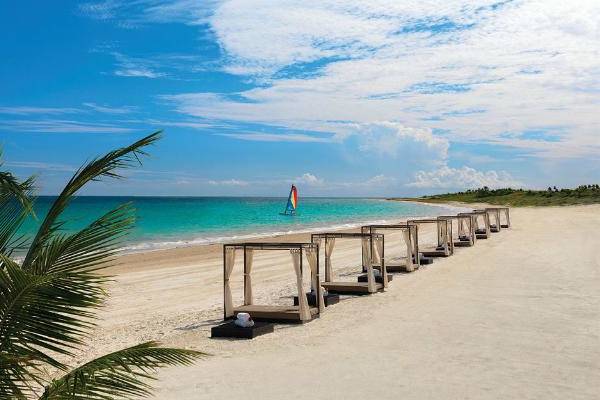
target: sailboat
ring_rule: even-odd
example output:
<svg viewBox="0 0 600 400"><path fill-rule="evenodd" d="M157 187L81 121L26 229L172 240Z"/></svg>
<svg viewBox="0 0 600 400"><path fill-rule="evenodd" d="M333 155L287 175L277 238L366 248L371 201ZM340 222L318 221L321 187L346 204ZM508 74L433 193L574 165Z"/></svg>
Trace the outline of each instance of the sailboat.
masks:
<svg viewBox="0 0 600 400"><path fill-rule="evenodd" d="M298 193L297 189L294 184L293 186L292 184L290 191L286 207L284 211L279 214L281 215L290 216L294 216L298 214L296 214L296 210L298 202Z"/></svg>

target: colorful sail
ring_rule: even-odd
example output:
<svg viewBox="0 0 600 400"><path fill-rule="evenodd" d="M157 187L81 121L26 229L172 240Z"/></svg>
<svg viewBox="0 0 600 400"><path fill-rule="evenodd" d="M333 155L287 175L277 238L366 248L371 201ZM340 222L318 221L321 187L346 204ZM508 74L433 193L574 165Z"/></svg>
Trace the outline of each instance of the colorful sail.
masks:
<svg viewBox="0 0 600 400"><path fill-rule="evenodd" d="M285 215L295 215L298 203L298 194L297 189L294 184L293 186L292 184L288 199L285 211L280 214Z"/></svg>
<svg viewBox="0 0 600 400"><path fill-rule="evenodd" d="M297 208L297 203L298 199L297 188L293 185L292 184L290 195L290 199L291 205L294 210Z"/></svg>

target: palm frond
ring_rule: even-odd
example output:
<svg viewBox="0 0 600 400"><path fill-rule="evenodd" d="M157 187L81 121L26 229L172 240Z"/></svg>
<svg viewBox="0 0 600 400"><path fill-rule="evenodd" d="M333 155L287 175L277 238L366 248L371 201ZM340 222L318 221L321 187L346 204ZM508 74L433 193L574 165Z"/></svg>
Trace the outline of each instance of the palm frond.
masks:
<svg viewBox="0 0 600 400"><path fill-rule="evenodd" d="M31 391L27 383L27 382L31 381L31 375L29 372L30 369L35 367L27 357L17 357L13 355L5 353L0 353L0 399L23 399L27 398L26 394Z"/></svg>
<svg viewBox="0 0 600 400"><path fill-rule="evenodd" d="M73 274L88 273L109 266L123 239L135 222L134 209L131 203L126 203L108 212L85 228L72 235L54 235L41 250L31 269L37 274L73 273Z"/></svg>
<svg viewBox="0 0 600 400"><path fill-rule="evenodd" d="M103 287L108 278L97 271L111 265L121 240L134 221L131 205L124 205L107 213L77 233L69 234L60 231L65 222L59 218L74 196L86 183L106 177L119 178L118 170L140 162L139 157L146 154L143 149L157 140L160 135L158 131L131 145L93 160L78 170L51 207L32 242L22 266L12 260L9 255L19 241L15 236L26 214L32 212L30 199L33 186L33 179L20 183L11 174L0 172L0 398L30 399L40 386L45 388L42 399L123 399L149 395L151 388L149 381L157 368L170 365L187 365L205 354L199 352L157 347L157 343L151 342L112 353L89 362L47 385L41 370L48 366L67 371L67 365L56 355L69 356L83 345L85 336L95 325L95 309L103 303L106 293Z"/></svg>
<svg viewBox="0 0 600 400"><path fill-rule="evenodd" d="M104 299L104 293L99 293L100 289L90 293L85 286L79 283L72 284L62 275L35 275L23 270L11 260L3 258L5 268L0 271L0 324L0 352L19 358L25 357L49 364L54 367L65 369L65 365L46 354L42 350L68 355L72 355L72 350L82 344L81 337L94 326L92 319L94 314L86 308L98 304ZM98 289L103 278L90 275L90 282L96 280Z"/></svg>
<svg viewBox="0 0 600 400"><path fill-rule="evenodd" d="M33 187L35 179L33 176L23 182L19 182L18 178L11 173L6 171L0 171L0 196L6 196L6 195L14 197L20 202L22 206L27 212L33 212L31 197L27 194ZM2 153L0 150L0 159L2 158ZM2 162L0 161L0 167L2 166Z"/></svg>
<svg viewBox="0 0 600 400"><path fill-rule="evenodd" d="M14 250L22 247L24 243L23 237L16 237L16 233L28 215L36 216L33 212L31 197L34 187L34 178L31 177L23 182L19 182L10 173L4 172L0 172L0 252L6 255L10 255Z"/></svg>
<svg viewBox="0 0 600 400"><path fill-rule="evenodd" d="M53 381L46 389L40 400L100 400L129 399L149 396L151 392L151 386L149 380L155 379L151 374L161 367L179 365L189 365L195 360L207 354L195 351L169 348L160 348L156 342L148 342L99 357L71 371L59 379Z"/></svg>
<svg viewBox="0 0 600 400"><path fill-rule="evenodd" d="M25 269L31 269L34 264L34 260L38 257L41 250L44 246L62 225L59 218L74 196L84 185L91 181L97 181L104 177L120 179L118 170L127 168L141 163L140 157L148 154L143 149L157 141L160 137L162 131L158 131L128 146L109 152L104 156L91 161L77 171L54 202L47 214L31 244L22 266Z"/></svg>
<svg viewBox="0 0 600 400"><path fill-rule="evenodd" d="M94 272L108 266L118 248L121 239L134 222L132 206L125 204L107 213L85 228L72 235L55 235L41 250L35 261L35 273L24 270L11 260L0 254L0 262L6 265L5 271L0 271L0 293L4 301L0 301L0 350L11 351L18 347L21 351L14 351L17 356L34 356L38 359L59 368L66 367L44 351L49 351L70 355L73 349L82 344L81 338L94 327L92 308L101 306L106 296L103 285L108 278ZM29 354L35 348L35 353Z"/></svg>

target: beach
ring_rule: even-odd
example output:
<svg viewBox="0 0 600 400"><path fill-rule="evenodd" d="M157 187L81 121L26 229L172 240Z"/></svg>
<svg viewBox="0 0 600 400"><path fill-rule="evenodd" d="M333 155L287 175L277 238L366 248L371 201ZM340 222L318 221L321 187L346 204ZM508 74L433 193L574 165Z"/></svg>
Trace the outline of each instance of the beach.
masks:
<svg viewBox="0 0 600 400"><path fill-rule="evenodd" d="M600 257L596 251L600 205L552 208L518 208L510 210L513 227L479 241L474 247L457 249L454 256L441 259L410 274L396 274L387 291L370 296L349 298L327 309L318 319L301 326L278 325L274 333L251 340L210 340L210 328L222 321L223 292L222 245L195 246L121 256L120 265L109 270L116 280L109 286L110 300L100 314L99 326L91 339L92 350L80 355L80 360L148 340L159 340L165 345L204 351L212 355L191 366L165 369L160 372L155 399L228 399L232 398L291 399L311 397L337 399L400 398L416 399L437 398L485 399L508 398L535 399L593 399L600 390ZM296 288L289 253L256 255L253 276L256 302L289 304ZM350 273L360 262L360 247L353 241L336 243L334 264L342 266L340 274ZM238 259L233 282L234 302L241 302L241 276ZM267 239L281 241L307 241L307 233ZM434 231L426 231L422 237L431 239Z"/></svg>

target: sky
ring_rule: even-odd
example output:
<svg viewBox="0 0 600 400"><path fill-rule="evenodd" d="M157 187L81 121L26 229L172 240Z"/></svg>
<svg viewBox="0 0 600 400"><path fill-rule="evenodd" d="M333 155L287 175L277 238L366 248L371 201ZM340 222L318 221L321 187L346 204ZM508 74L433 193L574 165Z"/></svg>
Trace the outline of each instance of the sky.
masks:
<svg viewBox="0 0 600 400"><path fill-rule="evenodd" d="M298 186L301 196L402 196L435 193L478 187L567 187L600 182L600 2L596 0L332 0L270 1L248 0L125 0L44 2L24 0L0 3L0 50L0 137L5 167L22 177L37 174L40 194L56 194L77 168L91 158L162 128L164 135L142 167L126 172L126 181L94 184L83 193L95 195L286 195L292 182Z"/></svg>

